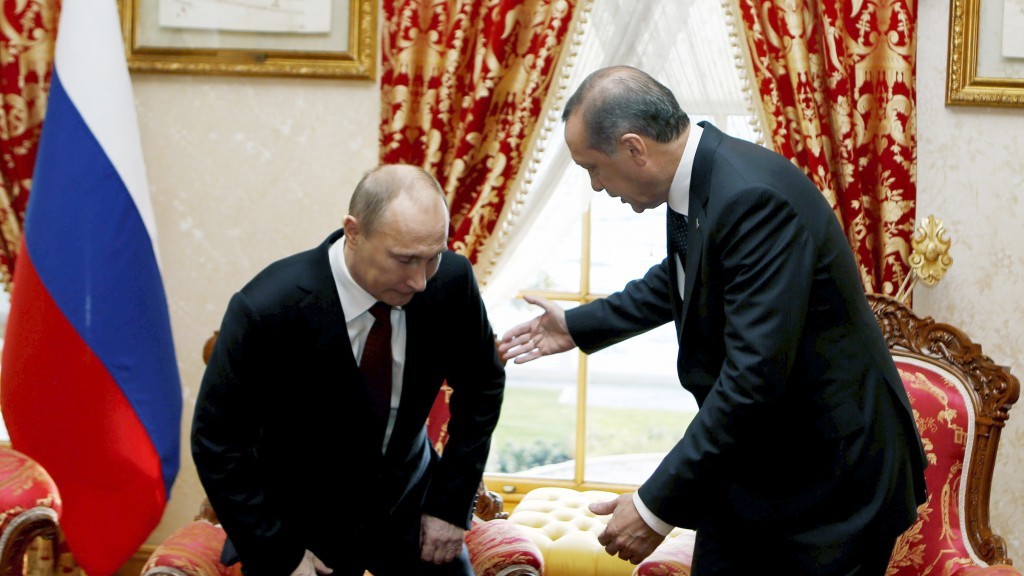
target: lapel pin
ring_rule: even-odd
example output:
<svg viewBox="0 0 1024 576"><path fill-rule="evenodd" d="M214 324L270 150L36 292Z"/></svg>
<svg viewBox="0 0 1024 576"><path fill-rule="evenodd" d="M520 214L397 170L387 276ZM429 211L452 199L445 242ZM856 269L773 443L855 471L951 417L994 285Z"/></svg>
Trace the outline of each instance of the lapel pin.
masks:
<svg viewBox="0 0 1024 576"><path fill-rule="evenodd" d="M695 227L698 232L700 228L700 223L699 218L696 218L695 221Z"/></svg>

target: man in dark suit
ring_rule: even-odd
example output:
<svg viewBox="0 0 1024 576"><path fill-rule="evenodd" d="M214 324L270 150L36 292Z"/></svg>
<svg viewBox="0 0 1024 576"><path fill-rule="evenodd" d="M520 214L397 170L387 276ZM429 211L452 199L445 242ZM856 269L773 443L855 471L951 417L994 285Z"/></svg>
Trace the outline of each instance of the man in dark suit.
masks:
<svg viewBox="0 0 1024 576"><path fill-rule="evenodd" d="M366 568L376 575L472 575L463 543L502 400L505 375L471 267L467 259L445 250L450 218L442 189L430 174L411 166L382 166L366 174L354 191L344 225L318 247L272 263L231 298L199 392L192 426L192 451L201 482L228 536L224 560L240 560L246 576L335 574L361 576ZM426 436L425 421L440 387L445 380L452 386L448 444L440 458Z"/></svg>
<svg viewBox="0 0 1024 576"><path fill-rule="evenodd" d="M608 552L636 563L648 556L673 526L697 529L693 575L758 573L768 564L787 574L830 575L883 575L897 536L911 524L925 495L923 451L904 389L863 292L854 258L837 220L820 191L789 161L765 148L727 136L710 124L692 125L670 91L647 74L630 67L613 67L592 73L568 101L563 116L566 142L575 162L589 172L594 191L604 190L639 212L669 202L669 257L614 295L568 311L540 298L527 298L544 309L544 314L507 332L499 351L520 363L578 346L588 354L674 320L679 341L678 374L682 385L693 394L701 408L681 439L637 492L591 507L596 514L614 514L600 540Z"/></svg>

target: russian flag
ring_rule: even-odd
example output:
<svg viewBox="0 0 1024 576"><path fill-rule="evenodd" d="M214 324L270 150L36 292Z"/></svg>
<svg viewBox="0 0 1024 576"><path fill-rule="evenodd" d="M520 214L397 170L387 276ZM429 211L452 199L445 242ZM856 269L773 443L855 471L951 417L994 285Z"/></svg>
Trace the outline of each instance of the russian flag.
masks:
<svg viewBox="0 0 1024 576"><path fill-rule="evenodd" d="M15 275L0 375L0 403L13 447L37 460L54 477L64 504L61 526L75 560L91 576L111 576L140 548L161 519L179 464L182 398L167 305L157 257L157 239L115 0L76 0L63 2L56 42L54 72Z"/></svg>

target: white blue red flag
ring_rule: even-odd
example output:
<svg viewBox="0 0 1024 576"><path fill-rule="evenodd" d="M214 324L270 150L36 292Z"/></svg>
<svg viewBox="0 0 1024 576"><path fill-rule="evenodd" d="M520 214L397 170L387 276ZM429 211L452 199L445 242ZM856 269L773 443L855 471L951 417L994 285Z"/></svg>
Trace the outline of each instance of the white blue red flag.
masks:
<svg viewBox="0 0 1024 576"><path fill-rule="evenodd" d="M157 252L157 238L115 0L64 0L57 34L54 72L17 263L0 379L0 403L13 447L36 459L55 478L64 506L60 523L74 558L90 576L110 576L137 551L160 521L179 466L181 390Z"/></svg>

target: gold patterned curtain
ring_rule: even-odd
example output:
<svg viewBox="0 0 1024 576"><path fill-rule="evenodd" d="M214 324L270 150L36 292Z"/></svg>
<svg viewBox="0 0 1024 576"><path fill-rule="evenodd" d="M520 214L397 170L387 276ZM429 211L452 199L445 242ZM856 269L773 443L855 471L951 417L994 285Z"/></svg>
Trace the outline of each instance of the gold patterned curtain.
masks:
<svg viewBox="0 0 1024 576"><path fill-rule="evenodd" d="M55 36L60 4L59 0L4 0L0 14L0 151L0 235L2 239L0 250L0 274L6 288L10 290L32 178L40 132L45 112L51 77Z"/></svg>
<svg viewBox="0 0 1024 576"><path fill-rule="evenodd" d="M542 113L543 103L551 85L577 0L398 0L383 2L381 162L419 165L437 177L447 194L452 214L451 247L475 263L482 246L488 241L522 167Z"/></svg>
<svg viewBox="0 0 1024 576"><path fill-rule="evenodd" d="M491 238L506 202L512 197L539 124L546 95L550 89L578 0L398 0L383 2L381 162L419 165L434 175L445 189L452 215L450 247L476 264L482 248ZM450 389L446 384L440 391L428 419L428 433L440 452L446 442Z"/></svg>
<svg viewBox="0 0 1024 576"><path fill-rule="evenodd" d="M803 169L824 193L843 226L856 257L865 291L895 295L910 270L907 263L914 226L916 197L916 0L735 0L742 23L773 147Z"/></svg>

